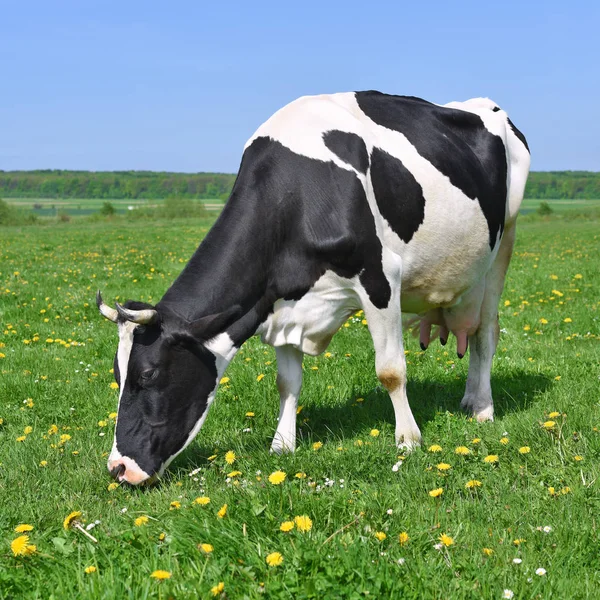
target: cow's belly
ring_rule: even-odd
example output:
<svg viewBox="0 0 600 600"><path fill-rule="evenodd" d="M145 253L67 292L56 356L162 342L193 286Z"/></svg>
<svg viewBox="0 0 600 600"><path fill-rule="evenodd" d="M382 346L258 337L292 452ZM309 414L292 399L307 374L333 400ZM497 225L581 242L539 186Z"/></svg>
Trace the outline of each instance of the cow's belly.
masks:
<svg viewBox="0 0 600 600"><path fill-rule="evenodd" d="M357 278L345 279L328 270L299 301L281 300L275 302L273 313L258 327L257 334L261 336L262 341L276 347L290 344L308 355L318 355L326 349L333 336L350 315L361 308L355 289Z"/></svg>

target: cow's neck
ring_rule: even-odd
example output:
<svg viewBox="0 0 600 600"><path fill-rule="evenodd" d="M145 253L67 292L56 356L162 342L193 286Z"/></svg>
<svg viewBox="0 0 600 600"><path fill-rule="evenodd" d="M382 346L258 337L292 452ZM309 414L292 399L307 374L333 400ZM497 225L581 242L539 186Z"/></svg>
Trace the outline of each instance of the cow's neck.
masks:
<svg viewBox="0 0 600 600"><path fill-rule="evenodd" d="M241 307L240 318L227 328L227 333L237 347L254 334L259 325L266 317L276 298L268 289L268 274L275 250L272 244L273 237L267 231L269 224L265 223L258 206L256 195L250 191L240 191L237 185L223 211L182 272L160 301L161 305L173 311L186 320L193 321L209 315L221 313L234 306Z"/></svg>

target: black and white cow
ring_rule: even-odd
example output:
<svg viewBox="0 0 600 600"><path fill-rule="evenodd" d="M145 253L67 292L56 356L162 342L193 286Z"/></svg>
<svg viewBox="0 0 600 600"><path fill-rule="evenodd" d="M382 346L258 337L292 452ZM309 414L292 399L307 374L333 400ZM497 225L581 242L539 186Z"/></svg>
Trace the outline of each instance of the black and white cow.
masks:
<svg viewBox="0 0 600 600"><path fill-rule="evenodd" d="M325 350L336 331L352 313L363 308L374 344L377 376L390 395L394 407L397 445L411 446L420 442L420 432L407 401L401 310L421 317L421 345L427 348L432 324L439 325L442 344L453 331L460 358L471 345L469 371L462 407L481 420L494 418L489 374L498 338L498 304L515 237L515 223L531 162L525 138L498 106L487 98L440 106L420 99L367 91L300 98L281 109L262 125L246 144L238 176L224 210L181 274L155 307L132 301L112 309L97 294L100 313L118 324L119 344L115 359L115 376L120 388L117 426L108 468L116 478L136 485L162 473L171 460L190 443L203 424L224 371L244 341L256 334L276 349L281 404L278 426L272 445L274 451L294 450L296 441L296 408L301 387L303 354L317 355Z"/></svg>

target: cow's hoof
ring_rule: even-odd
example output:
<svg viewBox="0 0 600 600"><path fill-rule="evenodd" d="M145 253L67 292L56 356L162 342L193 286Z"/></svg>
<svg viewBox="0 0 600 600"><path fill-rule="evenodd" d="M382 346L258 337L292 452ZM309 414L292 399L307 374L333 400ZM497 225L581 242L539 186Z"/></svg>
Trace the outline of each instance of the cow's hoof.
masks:
<svg viewBox="0 0 600 600"><path fill-rule="evenodd" d="M470 395L465 395L461 402L461 409L470 414L479 422L492 421L494 420L494 410L492 398L482 398Z"/></svg>
<svg viewBox="0 0 600 600"><path fill-rule="evenodd" d="M419 429L415 432L411 432L406 434L400 434L396 433L396 445L398 449L405 452L409 452L421 445L421 435Z"/></svg>
<svg viewBox="0 0 600 600"><path fill-rule="evenodd" d="M293 453L295 450L295 445L293 446L289 444L284 443L284 441L280 439L274 439L271 446L270 451L271 453L276 454Z"/></svg>

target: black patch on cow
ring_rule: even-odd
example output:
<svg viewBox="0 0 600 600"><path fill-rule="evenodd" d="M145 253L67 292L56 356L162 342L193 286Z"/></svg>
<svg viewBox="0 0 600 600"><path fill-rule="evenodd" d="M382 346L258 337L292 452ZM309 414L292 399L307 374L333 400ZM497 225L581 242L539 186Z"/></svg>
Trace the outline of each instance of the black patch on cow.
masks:
<svg viewBox="0 0 600 600"><path fill-rule="evenodd" d="M490 248L494 248L498 232L503 232L507 191L507 167L505 147L500 137L489 132L478 115L462 110L438 106L414 97L386 95L376 91L356 92L357 104L369 118L379 125L402 133L423 157L433 164L435 168L448 177L451 183L471 199L477 199L488 224Z"/></svg>
<svg viewBox="0 0 600 600"><path fill-rule="evenodd" d="M509 125L516 136L524 145L530 154L530 150L526 139L522 132L518 129L515 126L508 116L507 119Z"/></svg>
<svg viewBox="0 0 600 600"><path fill-rule="evenodd" d="M404 242L408 243L424 220L425 200L422 187L399 159L376 147L371 152L371 168L370 175L377 204L382 215L388 222L393 230Z"/></svg>
<svg viewBox="0 0 600 600"><path fill-rule="evenodd" d="M348 278L358 275L372 302L378 308L386 308L391 297L391 288L383 272L381 244L363 186L355 173L342 168L331 161L321 161L297 154L278 142L266 137L259 137L246 149L231 196L219 218L186 267L156 307L176 307L180 314L193 318L217 312L235 304L241 306L244 316L226 330L237 346L246 340L267 317L277 299L299 300L327 270Z"/></svg>
<svg viewBox="0 0 600 600"><path fill-rule="evenodd" d="M497 112L501 110L500 107L496 106L494 106L492 110L493 112Z"/></svg>
<svg viewBox="0 0 600 600"><path fill-rule="evenodd" d="M344 162L348 163L359 172L365 174L369 166L369 159L367 149L364 140L356 134L337 130L331 130L323 133L323 139L326 146Z"/></svg>

